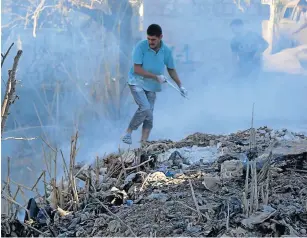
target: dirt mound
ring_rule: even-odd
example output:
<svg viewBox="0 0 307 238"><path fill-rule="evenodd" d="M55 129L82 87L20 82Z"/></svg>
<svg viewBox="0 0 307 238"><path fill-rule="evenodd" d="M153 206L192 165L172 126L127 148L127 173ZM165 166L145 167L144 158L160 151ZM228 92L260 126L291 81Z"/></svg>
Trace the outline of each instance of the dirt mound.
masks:
<svg viewBox="0 0 307 238"><path fill-rule="evenodd" d="M138 149L129 151L121 151L96 162L96 166L76 165L73 174L76 179L84 181L84 185L72 189L71 183L65 183L60 191L53 188L48 195L53 210L43 219L38 219L39 212L23 223L13 218L2 217L2 236L25 236L29 235L54 236L183 236L281 236L285 235L296 236L305 236L307 228L307 137L301 133L293 133L286 130L276 131L263 127L256 130L249 130L227 135L212 135L196 133L178 142L168 141L158 141L149 143ZM39 211L46 210L46 202L38 205ZM56 200L55 191L60 199Z"/></svg>

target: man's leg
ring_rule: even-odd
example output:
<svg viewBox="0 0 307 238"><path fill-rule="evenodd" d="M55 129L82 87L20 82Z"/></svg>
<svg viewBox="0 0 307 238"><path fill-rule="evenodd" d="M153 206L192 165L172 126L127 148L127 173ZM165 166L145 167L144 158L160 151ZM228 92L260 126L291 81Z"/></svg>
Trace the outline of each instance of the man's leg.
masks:
<svg viewBox="0 0 307 238"><path fill-rule="evenodd" d="M154 92L145 91L148 101L150 105L150 107L151 113L148 114L145 119L143 125L142 131L142 135L141 142L145 142L148 140L150 133L151 130L153 126L153 114L154 106L156 98L156 93Z"/></svg>
<svg viewBox="0 0 307 238"><path fill-rule="evenodd" d="M123 138L123 142L128 144L132 144L131 134L133 130L137 130L140 125L144 122L146 117L150 116L152 113L150 108L150 104L148 100L145 92L142 88L137 86L129 85L132 95L135 101L139 107L135 113L129 124L127 131L127 133Z"/></svg>

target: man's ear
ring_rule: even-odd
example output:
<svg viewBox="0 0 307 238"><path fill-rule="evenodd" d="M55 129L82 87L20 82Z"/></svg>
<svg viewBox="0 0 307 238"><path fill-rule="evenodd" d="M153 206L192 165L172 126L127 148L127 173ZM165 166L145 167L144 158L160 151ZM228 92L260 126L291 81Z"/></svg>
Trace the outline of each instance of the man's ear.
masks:
<svg viewBox="0 0 307 238"><path fill-rule="evenodd" d="M162 35L159 37L160 41L163 37L163 34L160 34Z"/></svg>

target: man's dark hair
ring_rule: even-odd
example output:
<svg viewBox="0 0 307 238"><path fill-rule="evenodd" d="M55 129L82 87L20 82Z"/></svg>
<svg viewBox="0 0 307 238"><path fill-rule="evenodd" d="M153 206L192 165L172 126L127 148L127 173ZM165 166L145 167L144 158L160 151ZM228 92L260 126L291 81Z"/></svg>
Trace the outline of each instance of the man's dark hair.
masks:
<svg viewBox="0 0 307 238"><path fill-rule="evenodd" d="M301 0L298 2L298 6L307 7L307 1L305 0Z"/></svg>
<svg viewBox="0 0 307 238"><path fill-rule="evenodd" d="M231 21L230 26L243 26L244 24L242 20L240 19L235 19Z"/></svg>
<svg viewBox="0 0 307 238"><path fill-rule="evenodd" d="M306 12L307 10L307 0L300 0L298 4L299 7L301 7L302 12Z"/></svg>
<svg viewBox="0 0 307 238"><path fill-rule="evenodd" d="M151 36L155 36L160 37L162 34L162 29L159 25L155 24L151 24L147 29L147 35Z"/></svg>

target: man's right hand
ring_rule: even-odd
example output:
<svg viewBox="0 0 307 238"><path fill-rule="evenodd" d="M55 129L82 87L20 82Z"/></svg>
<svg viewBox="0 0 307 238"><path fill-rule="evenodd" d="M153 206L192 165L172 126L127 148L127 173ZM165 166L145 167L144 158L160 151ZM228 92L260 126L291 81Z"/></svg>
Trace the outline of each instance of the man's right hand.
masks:
<svg viewBox="0 0 307 238"><path fill-rule="evenodd" d="M156 77L158 82L162 84L166 82L167 80L167 78L163 75L157 75Z"/></svg>

